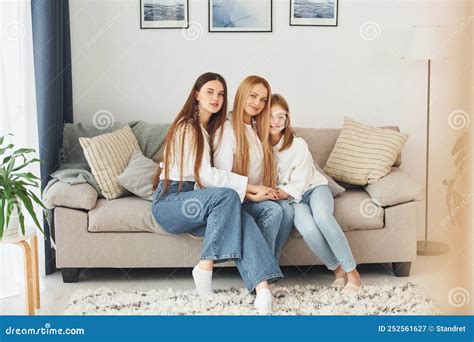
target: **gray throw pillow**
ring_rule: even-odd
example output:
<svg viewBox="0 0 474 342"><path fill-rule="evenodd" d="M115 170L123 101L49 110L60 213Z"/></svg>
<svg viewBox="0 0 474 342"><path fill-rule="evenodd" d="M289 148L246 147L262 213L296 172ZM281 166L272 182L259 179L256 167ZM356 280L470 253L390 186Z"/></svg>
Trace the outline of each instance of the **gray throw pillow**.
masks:
<svg viewBox="0 0 474 342"><path fill-rule="evenodd" d="M314 164L315 168L316 166L317 171L321 173L328 181L328 185L330 189L333 196L334 198L345 191L345 188L341 186L331 177L324 172L315 161Z"/></svg>
<svg viewBox="0 0 474 342"><path fill-rule="evenodd" d="M146 200L152 201L153 196L152 181L153 176L158 166L154 161L146 157L138 150L133 152L128 165L122 173L116 178L118 183L133 194Z"/></svg>

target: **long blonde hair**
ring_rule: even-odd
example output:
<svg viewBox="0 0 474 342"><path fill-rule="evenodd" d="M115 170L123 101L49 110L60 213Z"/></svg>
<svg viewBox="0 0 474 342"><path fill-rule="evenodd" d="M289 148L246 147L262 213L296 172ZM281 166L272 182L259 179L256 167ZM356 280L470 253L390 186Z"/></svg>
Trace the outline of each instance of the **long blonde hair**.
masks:
<svg viewBox="0 0 474 342"><path fill-rule="evenodd" d="M287 149L292 145L295 134L294 130L292 129L291 122L291 116L289 106L287 101L282 95L278 94L272 94L271 99L271 106L280 106L283 110L287 112L286 117L286 122L285 127L282 131L283 143L279 151L283 151Z"/></svg>
<svg viewBox="0 0 474 342"><path fill-rule="evenodd" d="M264 157L263 164L263 185L274 188L276 184L275 160L272 148L269 142L270 131L271 101L271 89L269 84L264 78L253 75L247 77L240 83L235 96L233 108L231 115L233 129L236 139L236 158L235 156L233 171L241 175L248 176L250 160L249 145L245 132L244 125L244 108L252 88L260 83L267 89L268 93L267 100L261 113L255 116L256 128L257 134L262 144Z"/></svg>

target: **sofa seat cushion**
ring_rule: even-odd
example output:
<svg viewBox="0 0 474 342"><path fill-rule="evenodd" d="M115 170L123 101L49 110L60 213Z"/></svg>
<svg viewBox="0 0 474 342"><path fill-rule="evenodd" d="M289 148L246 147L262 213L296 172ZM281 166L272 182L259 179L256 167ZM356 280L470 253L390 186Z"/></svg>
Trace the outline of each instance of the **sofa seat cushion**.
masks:
<svg viewBox="0 0 474 342"><path fill-rule="evenodd" d="M341 227L343 231L375 229L384 228L384 209L378 206L372 202L371 198L365 190L361 189L350 189L342 193L338 196L334 198L334 206L335 204L334 216ZM292 234L295 237L302 237L295 228Z"/></svg>
<svg viewBox="0 0 474 342"><path fill-rule="evenodd" d="M113 200L99 199L94 209L88 211L88 230L91 232L151 232L163 235L169 235L159 225L154 218L151 211L151 203L136 196L131 196Z"/></svg>

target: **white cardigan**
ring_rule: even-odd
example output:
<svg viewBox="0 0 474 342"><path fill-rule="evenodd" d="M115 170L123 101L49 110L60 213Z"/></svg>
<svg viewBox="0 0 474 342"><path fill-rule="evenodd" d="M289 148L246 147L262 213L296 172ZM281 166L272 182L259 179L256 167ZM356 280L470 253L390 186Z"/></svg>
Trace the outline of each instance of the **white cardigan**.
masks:
<svg viewBox="0 0 474 342"><path fill-rule="evenodd" d="M278 143L273 148L275 154L277 166L277 187L280 188L291 196L291 200L295 202L300 202L304 193L309 190L319 185L327 185L328 181L321 173L317 171L313 163L313 159L306 142L300 137L294 137L292 145L284 151L279 151L283 144L283 136Z"/></svg>
<svg viewBox="0 0 474 342"><path fill-rule="evenodd" d="M227 120L223 126L222 140L219 142L219 132L216 133L214 143L215 148L214 157L214 166L217 168L228 171L233 171L234 159L239 157L236 154L236 139L231 121ZM244 124L247 139L249 144L250 156L250 161L248 179L248 184L259 185L263 185L263 146L257 134L251 125Z"/></svg>
<svg viewBox="0 0 474 342"><path fill-rule="evenodd" d="M212 167L210 161L210 155L209 136L205 128L201 124L201 128L204 138L204 148L201 166L199 172L201 182L204 188L227 187L236 190L242 203L245 197L248 178L234 173ZM195 154L193 150L192 141L194 133L193 127L188 127L186 133L184 145L184 153L182 181L195 181L194 168ZM180 152L179 144L185 127L181 127L175 135L174 142L172 162L169 169L169 179L175 181L180 181L180 170L179 166L180 156ZM160 179L164 179L164 172L161 172ZM195 189L199 188L196 183Z"/></svg>

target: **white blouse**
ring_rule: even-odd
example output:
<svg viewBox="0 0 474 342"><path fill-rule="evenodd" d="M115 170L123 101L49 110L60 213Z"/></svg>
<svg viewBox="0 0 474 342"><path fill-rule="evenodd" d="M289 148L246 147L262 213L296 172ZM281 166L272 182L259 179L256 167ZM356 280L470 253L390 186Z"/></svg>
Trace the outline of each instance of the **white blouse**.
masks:
<svg viewBox="0 0 474 342"><path fill-rule="evenodd" d="M304 193L309 190L319 185L327 185L328 181L321 173L317 171L314 165L312 156L305 140L300 137L294 137L292 145L284 151L280 152L283 142L283 136L278 143L273 148L275 154L277 166L277 180L278 188L280 188L291 196L294 202L300 202Z"/></svg>
<svg viewBox="0 0 474 342"><path fill-rule="evenodd" d="M219 132L216 132L214 144L215 148L214 157L214 167L228 171L234 171L233 167L234 163L234 158L238 158L240 156L236 156L236 151L237 145L235 136L231 121L227 120L223 126L223 132L222 139L219 144ZM256 132L251 125L244 124L250 152L250 161L248 179L248 183L254 185L263 185L263 160L264 156L262 144Z"/></svg>
<svg viewBox="0 0 474 342"><path fill-rule="evenodd" d="M231 172L212 167L210 161L210 155L209 136L205 128L201 124L201 129L204 136L204 148L201 166L199 172L201 182L204 188L227 187L236 190L242 203L245 197L248 178ZM184 144L184 153L182 179L184 181L195 181L194 168L195 154L193 150L192 139L194 133L192 127L188 127L186 133ZM182 126L177 132L174 140L173 155L171 165L169 169L169 179L175 181L180 181L180 171L179 164L181 151L179 145L184 129ZM164 172L161 172L160 179L164 179ZM196 183L195 189L199 188Z"/></svg>

